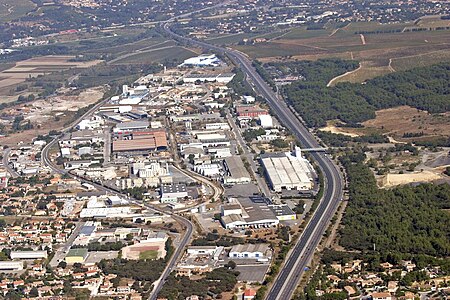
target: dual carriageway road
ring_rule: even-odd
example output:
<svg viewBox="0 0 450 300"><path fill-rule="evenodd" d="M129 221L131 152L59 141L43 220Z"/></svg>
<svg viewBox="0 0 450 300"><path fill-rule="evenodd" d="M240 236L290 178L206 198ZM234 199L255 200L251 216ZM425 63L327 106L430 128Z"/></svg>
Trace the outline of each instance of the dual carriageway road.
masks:
<svg viewBox="0 0 450 300"><path fill-rule="evenodd" d="M338 166L331 159L327 154L319 152L311 152L311 156L317 163L324 177L324 192L319 204L312 217L296 243L288 254L287 258L266 297L267 300L286 300L292 297L305 270L310 262L321 239L343 196L343 178ZM264 97L278 118L294 135L300 142L304 148L316 149L321 147L314 136L291 110L286 103L279 98L256 71L248 57L242 53L229 48L223 48L179 35L172 31L170 27L170 22L161 23L161 28L170 36L178 41L197 46L207 50L227 55L245 74L257 93Z"/></svg>

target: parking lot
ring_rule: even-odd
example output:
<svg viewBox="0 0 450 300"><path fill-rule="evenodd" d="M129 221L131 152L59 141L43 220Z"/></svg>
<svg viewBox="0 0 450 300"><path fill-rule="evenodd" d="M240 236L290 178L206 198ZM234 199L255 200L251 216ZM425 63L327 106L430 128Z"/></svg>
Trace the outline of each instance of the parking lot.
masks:
<svg viewBox="0 0 450 300"><path fill-rule="evenodd" d="M86 263L97 263L104 259L108 260L113 259L118 257L118 251L102 251L100 252L89 252L88 256L85 262Z"/></svg>
<svg viewBox="0 0 450 300"><path fill-rule="evenodd" d="M237 279L241 282L257 282L262 283L270 265L268 264L264 264L262 265L238 265L235 270L240 272L240 273Z"/></svg>

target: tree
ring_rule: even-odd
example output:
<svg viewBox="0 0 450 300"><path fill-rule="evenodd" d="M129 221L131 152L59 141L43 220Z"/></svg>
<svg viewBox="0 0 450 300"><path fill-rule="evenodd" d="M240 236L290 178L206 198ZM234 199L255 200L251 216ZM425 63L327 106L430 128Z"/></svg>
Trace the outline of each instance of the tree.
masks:
<svg viewBox="0 0 450 300"><path fill-rule="evenodd" d="M59 262L58 266L59 268L63 268L63 269L67 267L67 263L64 261L60 261L62 262Z"/></svg>
<svg viewBox="0 0 450 300"><path fill-rule="evenodd" d="M230 269L235 269L236 267L236 263L234 261L230 260L227 264L226 266Z"/></svg>
<svg viewBox="0 0 450 300"><path fill-rule="evenodd" d="M2 229L6 227L6 225L7 225L5 220L4 219L0 219L0 229Z"/></svg>
<svg viewBox="0 0 450 300"><path fill-rule="evenodd" d="M39 292L37 288L35 287L34 287L30 290L29 295L31 297L37 297L39 296Z"/></svg>

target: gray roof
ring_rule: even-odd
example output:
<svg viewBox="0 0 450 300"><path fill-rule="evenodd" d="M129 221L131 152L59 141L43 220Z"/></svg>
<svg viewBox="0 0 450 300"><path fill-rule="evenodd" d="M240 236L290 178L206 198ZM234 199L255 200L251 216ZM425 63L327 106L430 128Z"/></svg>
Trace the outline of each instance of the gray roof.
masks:
<svg viewBox="0 0 450 300"><path fill-rule="evenodd" d="M233 178L241 178L245 177L249 178L250 176L248 172L243 163L242 159L238 156L233 156L225 158L225 161L226 167L229 173L229 175Z"/></svg>
<svg viewBox="0 0 450 300"><path fill-rule="evenodd" d="M116 125L116 128L119 129L126 129L130 128L143 127L147 128L149 126L149 122L147 120L145 121L133 121L120 123Z"/></svg>
<svg viewBox="0 0 450 300"><path fill-rule="evenodd" d="M276 216L282 216L291 215L295 215L295 212L290 208L286 205L276 205L272 206L269 206L269 207Z"/></svg>
<svg viewBox="0 0 450 300"><path fill-rule="evenodd" d="M265 253L269 248L269 244L238 244L240 245L236 245L231 248L230 252L258 252Z"/></svg>
<svg viewBox="0 0 450 300"><path fill-rule="evenodd" d="M173 184L169 185L162 185L161 188L162 193L167 193L182 192L186 192L187 190L186 185L184 184Z"/></svg>

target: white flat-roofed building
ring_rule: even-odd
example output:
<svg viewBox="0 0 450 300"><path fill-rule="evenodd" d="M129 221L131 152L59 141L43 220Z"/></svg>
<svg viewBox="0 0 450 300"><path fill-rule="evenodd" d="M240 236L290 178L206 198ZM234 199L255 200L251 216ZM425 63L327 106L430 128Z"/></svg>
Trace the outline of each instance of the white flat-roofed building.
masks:
<svg viewBox="0 0 450 300"><path fill-rule="evenodd" d="M92 130L101 127L103 124L104 126L104 119L98 116L95 116L89 119L84 119L77 124L76 128L79 130Z"/></svg>
<svg viewBox="0 0 450 300"><path fill-rule="evenodd" d="M131 207L127 206L123 206L121 207L117 207L95 208L84 208L80 213L80 217L83 218L110 218L131 217L135 216L132 213Z"/></svg>
<svg viewBox="0 0 450 300"><path fill-rule="evenodd" d="M301 156L300 150L297 146L294 155L287 153L279 153L262 155L261 161L265 171L266 177L273 190L280 193L283 189L288 190L311 190L314 186L314 170L309 161Z"/></svg>
<svg viewBox="0 0 450 300"><path fill-rule="evenodd" d="M231 151L232 150L228 147L224 148L208 148L207 152L215 158L224 158L232 156Z"/></svg>
<svg viewBox="0 0 450 300"><path fill-rule="evenodd" d="M47 251L11 251L10 256L10 257L12 260L19 259L26 259L24 260L33 259L46 259L48 256Z"/></svg>
<svg viewBox="0 0 450 300"><path fill-rule="evenodd" d="M222 122L224 123L209 123L205 124L205 129L208 130L230 130L230 127L228 123Z"/></svg>
<svg viewBox="0 0 450 300"><path fill-rule="evenodd" d="M217 177L220 175L221 169L220 165L218 164L202 164L194 167L194 171L204 176L209 177Z"/></svg>
<svg viewBox="0 0 450 300"><path fill-rule="evenodd" d="M269 115L260 115L259 118L261 126L261 127L266 128L272 128L273 126L273 120L271 116Z"/></svg>
<svg viewBox="0 0 450 300"><path fill-rule="evenodd" d="M207 133L203 134L197 134L197 138L199 141L206 142L211 141L222 140L226 139L226 135L221 133Z"/></svg>
<svg viewBox="0 0 450 300"><path fill-rule="evenodd" d="M226 216L230 215L235 214L239 215L242 214L242 209L240 205L238 204L229 204L227 205L222 205L221 208L221 214L222 216Z"/></svg>
<svg viewBox="0 0 450 300"><path fill-rule="evenodd" d="M0 271L18 271L23 270L24 265L22 261L0 261Z"/></svg>
<svg viewBox="0 0 450 300"><path fill-rule="evenodd" d="M217 246L189 246L187 249L187 253L190 255L212 255L216 252Z"/></svg>
<svg viewBox="0 0 450 300"><path fill-rule="evenodd" d="M220 61L216 56L215 54L204 54L199 56L186 59L180 66L218 66L220 65Z"/></svg>
<svg viewBox="0 0 450 300"><path fill-rule="evenodd" d="M271 252L269 248L269 244L240 244L232 247L229 253L229 257L235 259L256 259L258 260L263 259L267 259L271 257Z"/></svg>
<svg viewBox="0 0 450 300"><path fill-rule="evenodd" d="M253 103L256 101L255 97L251 96L243 96L244 102L248 104Z"/></svg>

